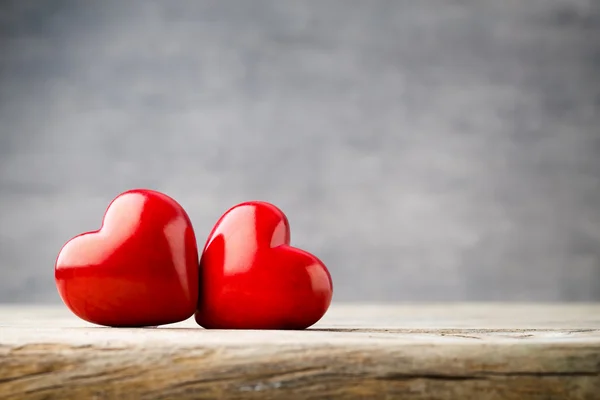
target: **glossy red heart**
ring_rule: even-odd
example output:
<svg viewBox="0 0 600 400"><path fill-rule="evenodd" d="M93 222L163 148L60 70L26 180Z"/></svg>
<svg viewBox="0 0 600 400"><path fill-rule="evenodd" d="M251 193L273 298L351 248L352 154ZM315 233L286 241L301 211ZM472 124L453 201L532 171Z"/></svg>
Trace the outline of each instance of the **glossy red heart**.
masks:
<svg viewBox="0 0 600 400"><path fill-rule="evenodd" d="M326 312L331 302L333 288L329 272L324 264L314 255L290 246L290 230L288 221L283 212L273 205L265 202L246 202L231 208L219 220L209 236L201 258L200 267L201 282L199 302L195 318L198 324L206 328L223 329L304 329L316 323Z"/></svg>
<svg viewBox="0 0 600 400"><path fill-rule="evenodd" d="M74 314L87 321L105 326L153 326L183 321L195 313L198 296L198 256L196 238L189 218L184 210L176 201L164 194L155 191L139 189L126 192L114 199L106 211L101 229L79 235L64 245L57 258L55 268L55 278L58 290L64 302Z"/></svg>

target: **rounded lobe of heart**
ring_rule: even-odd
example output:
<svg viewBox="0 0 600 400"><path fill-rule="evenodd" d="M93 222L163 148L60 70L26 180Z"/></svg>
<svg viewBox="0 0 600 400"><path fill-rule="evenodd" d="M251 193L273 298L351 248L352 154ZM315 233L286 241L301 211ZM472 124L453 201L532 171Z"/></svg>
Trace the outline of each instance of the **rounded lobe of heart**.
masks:
<svg viewBox="0 0 600 400"><path fill-rule="evenodd" d="M200 263L201 284L198 308L195 317L198 324L206 328L221 329L304 329L316 323L326 312L330 304L333 290L331 277L325 265L315 256L305 251L290 246L290 230L288 220L281 210L271 204L263 202L246 202L232 208L222 216L209 236Z"/></svg>
<svg viewBox="0 0 600 400"><path fill-rule="evenodd" d="M138 189L123 193L113 200L106 211L101 229L79 235L67 242L58 255L55 266L55 279L60 296L69 309L80 318L96 324L108 326L154 326L182 321L192 316L196 308L198 296L198 253L194 231L188 215L178 203L168 196L156 191Z"/></svg>

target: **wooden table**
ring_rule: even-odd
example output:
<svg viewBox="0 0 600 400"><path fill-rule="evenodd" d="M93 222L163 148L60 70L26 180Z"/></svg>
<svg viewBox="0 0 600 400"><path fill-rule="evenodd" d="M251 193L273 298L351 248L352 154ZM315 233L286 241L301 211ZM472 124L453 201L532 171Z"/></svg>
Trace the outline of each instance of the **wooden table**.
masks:
<svg viewBox="0 0 600 400"><path fill-rule="evenodd" d="M192 321L158 328L126 329L95 327L75 318L63 307L0 307L0 399L206 399L210 398L249 399L383 398L418 399L600 399L600 305L439 304L435 305L348 305L333 305L323 321L306 331L213 331L201 329Z"/></svg>

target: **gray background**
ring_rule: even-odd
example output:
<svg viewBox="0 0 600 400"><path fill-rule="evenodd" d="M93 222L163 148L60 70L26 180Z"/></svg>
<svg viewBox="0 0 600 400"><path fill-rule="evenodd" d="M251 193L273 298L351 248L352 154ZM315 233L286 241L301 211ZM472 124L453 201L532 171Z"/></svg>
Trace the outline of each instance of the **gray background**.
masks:
<svg viewBox="0 0 600 400"><path fill-rule="evenodd" d="M280 206L290 218L294 243L318 255L328 264L334 279L336 300L600 300L600 2L583 0L257 1L61 1L3 0L0 9L0 302L59 302L53 282L53 261L62 244L75 234L98 227L107 203L121 191L140 186L168 192L190 212L201 246L217 217L234 203L250 199L268 200Z"/></svg>

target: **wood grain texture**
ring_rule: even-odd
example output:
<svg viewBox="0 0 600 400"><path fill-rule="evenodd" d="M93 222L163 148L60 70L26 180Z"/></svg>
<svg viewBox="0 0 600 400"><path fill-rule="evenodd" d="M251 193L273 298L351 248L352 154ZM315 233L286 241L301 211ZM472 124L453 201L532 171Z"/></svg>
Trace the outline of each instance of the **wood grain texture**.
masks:
<svg viewBox="0 0 600 400"><path fill-rule="evenodd" d="M414 399L600 399L600 305L464 305L449 305L335 305L319 324L307 331L210 331L199 328L191 321L158 328L122 329L96 327L78 320L61 307L0 307L0 399L203 399L220 398L243 399L391 398Z"/></svg>

